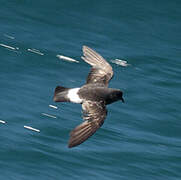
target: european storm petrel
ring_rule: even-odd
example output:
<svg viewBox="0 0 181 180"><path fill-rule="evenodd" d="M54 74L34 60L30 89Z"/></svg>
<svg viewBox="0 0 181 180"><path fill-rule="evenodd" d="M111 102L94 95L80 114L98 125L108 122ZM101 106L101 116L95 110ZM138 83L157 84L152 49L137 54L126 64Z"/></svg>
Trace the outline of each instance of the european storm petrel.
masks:
<svg viewBox="0 0 181 180"><path fill-rule="evenodd" d="M113 72L112 68L108 62L100 55L90 48L86 46L83 46L83 55L82 59L93 67L88 75L86 83L82 87L78 88L66 88L61 86L57 86L55 90L54 97L54 102L69 102L78 103L82 104L83 116L84 122L79 125L71 131L68 146L69 148L74 147L82 143L95 133L103 124L106 117L107 113L106 105L110 104L121 99L124 103L124 100L122 96L124 94L118 89L108 88L108 84L113 76Z"/></svg>

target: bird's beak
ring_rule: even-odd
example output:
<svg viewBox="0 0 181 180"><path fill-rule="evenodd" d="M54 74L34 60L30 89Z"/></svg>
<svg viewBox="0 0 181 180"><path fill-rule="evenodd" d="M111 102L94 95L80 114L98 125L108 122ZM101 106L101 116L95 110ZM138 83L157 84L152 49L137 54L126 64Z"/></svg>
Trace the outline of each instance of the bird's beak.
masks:
<svg viewBox="0 0 181 180"><path fill-rule="evenodd" d="M123 98L123 96L121 99L123 103L125 102Z"/></svg>

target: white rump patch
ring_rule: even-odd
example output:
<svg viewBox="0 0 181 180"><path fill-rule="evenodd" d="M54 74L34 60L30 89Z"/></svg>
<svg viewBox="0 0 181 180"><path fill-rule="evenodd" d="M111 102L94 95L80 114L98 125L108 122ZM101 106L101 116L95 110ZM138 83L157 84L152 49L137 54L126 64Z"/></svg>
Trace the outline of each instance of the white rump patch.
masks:
<svg viewBox="0 0 181 180"><path fill-rule="evenodd" d="M70 89L68 92L67 96L71 102L76 103L82 103L82 98L81 100L78 94L77 94L80 88L72 88L74 89Z"/></svg>

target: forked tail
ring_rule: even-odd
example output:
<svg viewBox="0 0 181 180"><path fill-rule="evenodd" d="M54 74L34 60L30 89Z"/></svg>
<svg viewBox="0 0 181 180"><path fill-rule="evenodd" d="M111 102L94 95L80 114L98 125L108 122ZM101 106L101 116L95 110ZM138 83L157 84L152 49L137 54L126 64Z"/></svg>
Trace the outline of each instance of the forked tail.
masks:
<svg viewBox="0 0 181 180"><path fill-rule="evenodd" d="M56 102L68 102L69 100L67 96L68 92L68 90L71 88L66 88L61 86L57 86L55 89L53 100Z"/></svg>

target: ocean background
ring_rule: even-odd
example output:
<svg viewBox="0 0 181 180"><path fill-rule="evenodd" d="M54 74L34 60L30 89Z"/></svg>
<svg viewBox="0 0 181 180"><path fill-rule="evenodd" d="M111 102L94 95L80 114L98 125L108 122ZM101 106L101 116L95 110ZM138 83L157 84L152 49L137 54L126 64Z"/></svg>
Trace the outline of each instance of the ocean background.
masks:
<svg viewBox="0 0 181 180"><path fill-rule="evenodd" d="M80 0L76 1L64 0L37 0L0 0L1 5L0 10L0 148L0 180L88 180L118 180L181 180L181 174L181 0L176 0L102 0L98 1L92 0ZM71 149L67 147L70 131L76 126L82 122L81 115L81 105L66 103L53 103L53 96L54 90L57 85L68 87L78 87L84 84L90 68L81 58L83 44L94 49L110 62L114 70L114 77L108 86L120 89L124 92L125 103L117 102L108 106L108 115L103 126L89 139L81 145ZM58 58L64 56L72 58L77 61L71 61ZM28 126L37 129L37 132L23 127Z"/></svg>

